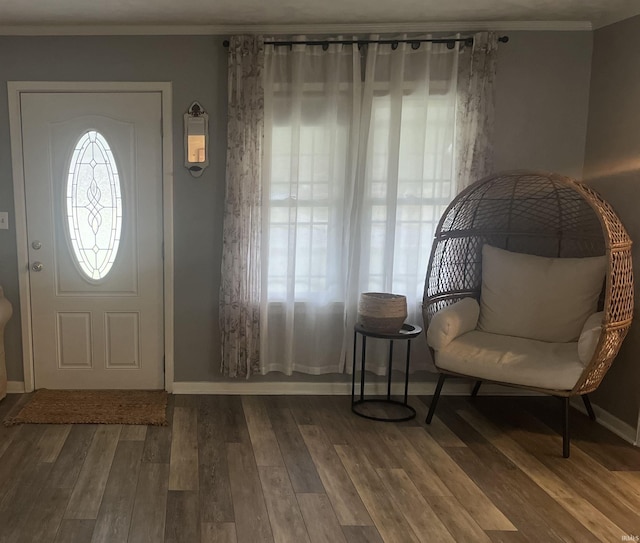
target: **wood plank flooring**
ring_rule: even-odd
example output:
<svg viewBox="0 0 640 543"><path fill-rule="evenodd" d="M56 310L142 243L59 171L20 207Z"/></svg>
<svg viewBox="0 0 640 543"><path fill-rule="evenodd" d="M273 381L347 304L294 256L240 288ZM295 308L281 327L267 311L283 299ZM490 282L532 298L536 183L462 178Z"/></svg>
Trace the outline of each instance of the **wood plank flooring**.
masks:
<svg viewBox="0 0 640 543"><path fill-rule="evenodd" d="M443 397L431 427L423 423L430 397L410 397L419 418L405 423L375 423L352 415L347 397L176 396L169 399L167 427L96 425L28 425L0 428L0 543L126 543L255 543L568 542L600 542L637 541L640 536L640 451L573 410L571 459L561 458L561 403L550 397ZM10 395L0 403L0 420L20 406L26 395Z"/></svg>

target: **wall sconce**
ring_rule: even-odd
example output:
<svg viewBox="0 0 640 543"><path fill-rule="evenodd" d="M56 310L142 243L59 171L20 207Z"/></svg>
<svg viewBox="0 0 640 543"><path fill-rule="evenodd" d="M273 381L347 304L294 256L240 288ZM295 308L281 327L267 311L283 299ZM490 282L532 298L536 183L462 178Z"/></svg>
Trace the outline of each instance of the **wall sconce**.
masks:
<svg viewBox="0 0 640 543"><path fill-rule="evenodd" d="M185 166L189 171L193 177L200 177L203 171L209 164L209 152L208 115L197 101L194 101L184 115L184 138Z"/></svg>

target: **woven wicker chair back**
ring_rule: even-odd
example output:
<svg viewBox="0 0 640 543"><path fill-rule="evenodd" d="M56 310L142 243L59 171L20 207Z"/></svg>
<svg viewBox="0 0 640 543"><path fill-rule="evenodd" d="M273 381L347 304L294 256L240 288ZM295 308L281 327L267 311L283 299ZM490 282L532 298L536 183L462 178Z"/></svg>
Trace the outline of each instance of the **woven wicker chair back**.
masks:
<svg viewBox="0 0 640 543"><path fill-rule="evenodd" d="M426 328L432 316L440 309L468 296L480 297L482 270L482 246L486 243L511 251L541 256L567 258L606 255L609 260L599 308L604 311L603 331L594 355L570 395L587 393L596 389L612 363L631 324L634 300L631 247L631 241L619 218L608 203L597 193L587 186L571 178L543 172L514 171L493 175L476 182L458 195L444 212L436 231L427 273L423 302L423 317Z"/></svg>

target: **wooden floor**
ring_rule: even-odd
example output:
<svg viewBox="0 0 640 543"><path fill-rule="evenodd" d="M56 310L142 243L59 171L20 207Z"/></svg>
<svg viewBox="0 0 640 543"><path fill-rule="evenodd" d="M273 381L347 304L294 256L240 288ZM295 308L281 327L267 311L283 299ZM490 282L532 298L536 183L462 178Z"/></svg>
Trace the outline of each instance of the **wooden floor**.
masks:
<svg viewBox="0 0 640 543"><path fill-rule="evenodd" d="M443 397L431 428L423 425L429 398L410 398L419 415L414 422L394 424L373 422L351 415L348 397L285 397L177 396L170 399L168 427L27 425L0 429L0 542L152 542L289 542L293 543L436 542L619 542L640 536L640 452L573 409L573 449L570 460L562 459L559 431L561 403L552 398ZM0 403L1 419L26 399L14 394Z"/></svg>

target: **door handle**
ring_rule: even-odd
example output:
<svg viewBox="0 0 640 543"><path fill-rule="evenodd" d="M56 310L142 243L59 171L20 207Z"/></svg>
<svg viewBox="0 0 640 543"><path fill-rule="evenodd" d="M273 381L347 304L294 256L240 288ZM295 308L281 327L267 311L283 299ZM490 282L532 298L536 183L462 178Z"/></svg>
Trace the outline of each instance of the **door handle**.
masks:
<svg viewBox="0 0 640 543"><path fill-rule="evenodd" d="M42 263L38 261L32 264L31 269L35 272L40 272L42 271L44 267Z"/></svg>

